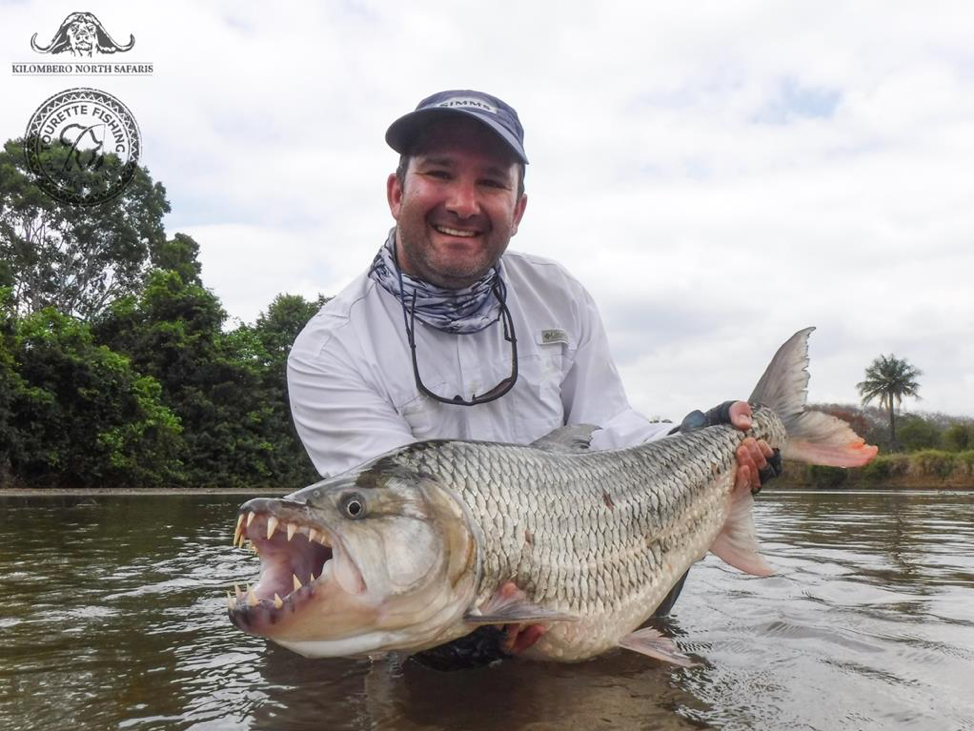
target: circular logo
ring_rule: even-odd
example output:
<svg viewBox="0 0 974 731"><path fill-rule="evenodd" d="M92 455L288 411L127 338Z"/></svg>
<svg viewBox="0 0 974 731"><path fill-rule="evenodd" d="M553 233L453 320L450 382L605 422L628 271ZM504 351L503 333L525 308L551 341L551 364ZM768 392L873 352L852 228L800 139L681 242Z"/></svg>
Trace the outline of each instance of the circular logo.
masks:
<svg viewBox="0 0 974 731"><path fill-rule="evenodd" d="M24 143L28 165L40 188L59 201L79 206L98 205L119 195L135 174L141 152L141 137L136 121L125 105L112 95L92 88L76 88L63 91L49 98L37 110L28 123Z"/></svg>

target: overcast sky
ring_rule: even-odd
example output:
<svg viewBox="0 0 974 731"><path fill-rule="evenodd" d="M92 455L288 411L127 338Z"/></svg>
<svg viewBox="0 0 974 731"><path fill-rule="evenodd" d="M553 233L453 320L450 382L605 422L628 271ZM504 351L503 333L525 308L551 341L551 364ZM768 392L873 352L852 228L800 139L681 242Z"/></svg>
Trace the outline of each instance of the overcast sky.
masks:
<svg viewBox="0 0 974 731"><path fill-rule="evenodd" d="M21 136L33 111L47 97L70 86L93 86L118 96L135 114L144 139L143 162L169 192L168 234L189 233L200 243L204 280L234 318L251 323L278 293L335 294L369 264L392 222L385 200L385 179L398 160L382 139L387 125L435 90L472 87L498 95L517 109L526 131L528 209L512 248L558 259L588 287L601 309L615 357L634 405L647 415L680 419L689 410L748 395L777 346L798 329L812 324L810 400L855 402L865 366L880 353L904 357L923 371L920 402L907 400L904 408L974 415L974 10L965 2L662 2L578 4L562 2L396 2L246 3L238 2L86 3L0 2L4 139ZM135 48L109 60L154 63L152 77L14 77L10 62L52 60L29 49L31 35L46 45L65 16L76 9L93 11L118 42L135 35Z"/></svg>

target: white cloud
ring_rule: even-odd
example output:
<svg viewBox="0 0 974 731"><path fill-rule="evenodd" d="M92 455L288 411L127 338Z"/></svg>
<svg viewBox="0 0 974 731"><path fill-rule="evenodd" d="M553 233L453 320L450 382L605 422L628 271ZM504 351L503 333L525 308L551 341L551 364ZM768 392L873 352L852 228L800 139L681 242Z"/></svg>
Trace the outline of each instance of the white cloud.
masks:
<svg viewBox="0 0 974 731"><path fill-rule="evenodd" d="M868 2L824 6L812 2L606 3L414 3L354 2L321 4L191 3L186 0L161 6L103 3L96 12L117 38L136 34L135 52L157 64L153 78L85 80L120 96L137 115L145 140L145 162L174 203L168 232L186 231L201 243L204 279L234 316L250 321L278 292L333 293L366 267L390 225L383 185L397 158L382 142L387 124L436 89L466 87L493 91L517 107L527 130L529 210L513 247L559 259L585 282L601 306L633 402L648 414L680 418L685 411L747 393L779 343L801 326L818 325L812 344L812 399L852 401L864 368L877 354L893 352L923 368L921 408L974 415L973 212L969 203L974 145L974 36L964 2L927 6ZM3 6L0 41L10 61L27 59L30 34L51 32L71 8L28 3ZM19 135L35 105L70 82L55 78L8 77L0 120L9 137Z"/></svg>

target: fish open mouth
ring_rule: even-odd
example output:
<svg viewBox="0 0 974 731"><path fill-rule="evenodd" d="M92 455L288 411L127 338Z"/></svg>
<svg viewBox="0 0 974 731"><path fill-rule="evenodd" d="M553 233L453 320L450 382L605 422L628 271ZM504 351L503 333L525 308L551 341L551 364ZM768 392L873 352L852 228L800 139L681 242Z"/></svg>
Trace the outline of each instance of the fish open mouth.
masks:
<svg viewBox="0 0 974 731"><path fill-rule="evenodd" d="M260 575L256 583L242 589L235 583L233 592L227 592L229 618L239 628L249 633L265 634L272 626L286 621L311 601L338 590L354 594L363 592L366 588L360 572L342 548L339 540L323 525L310 518L300 505L280 508L283 502L257 499L249 502L242 507L237 519L234 536L234 546L244 547L248 541L260 560Z"/></svg>

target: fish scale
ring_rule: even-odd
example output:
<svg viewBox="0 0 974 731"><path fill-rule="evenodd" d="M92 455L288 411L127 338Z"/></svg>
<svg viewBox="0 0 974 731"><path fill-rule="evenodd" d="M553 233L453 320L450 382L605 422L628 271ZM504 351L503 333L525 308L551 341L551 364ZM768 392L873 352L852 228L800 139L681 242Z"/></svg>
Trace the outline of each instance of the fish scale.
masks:
<svg viewBox="0 0 974 731"><path fill-rule="evenodd" d="M784 426L771 409L756 408L749 434L725 425L683 433L623 451L585 452L569 455L529 447L473 442L426 442L404 450L392 458L404 467L432 475L464 500L481 535L481 571L477 587L478 603L490 597L504 581L512 580L539 606L585 618L577 623L555 623L528 654L566 659L599 653L647 619L677 579L708 550L726 520L735 467L735 450L747 435L766 440L773 448L784 440Z"/></svg>
<svg viewBox="0 0 974 731"><path fill-rule="evenodd" d="M797 332L779 348L749 398L754 413L747 433L725 425L685 432L625 450L586 452L591 426L562 427L529 446L441 440L410 444L280 499L254 498L243 505L235 527L235 543L258 514L267 537L253 536L274 555L261 558L261 597L243 603L228 599L231 619L238 626L310 657L352 656L397 650L417 652L462 636L480 624L541 623L547 632L528 631L509 637L515 651L536 659L579 660L619 646L686 667L692 661L652 628L636 631L691 565L709 550L734 567L758 577L771 574L754 536L751 493L735 487L738 447L749 435L781 450L782 458L818 465L859 468L878 453L840 419L806 408L809 336L813 327ZM319 577L281 599L272 590L284 588L287 569L318 569ZM309 543L271 540L279 520L286 525L289 540L297 522L308 527ZM325 548L308 548L316 534Z"/></svg>

